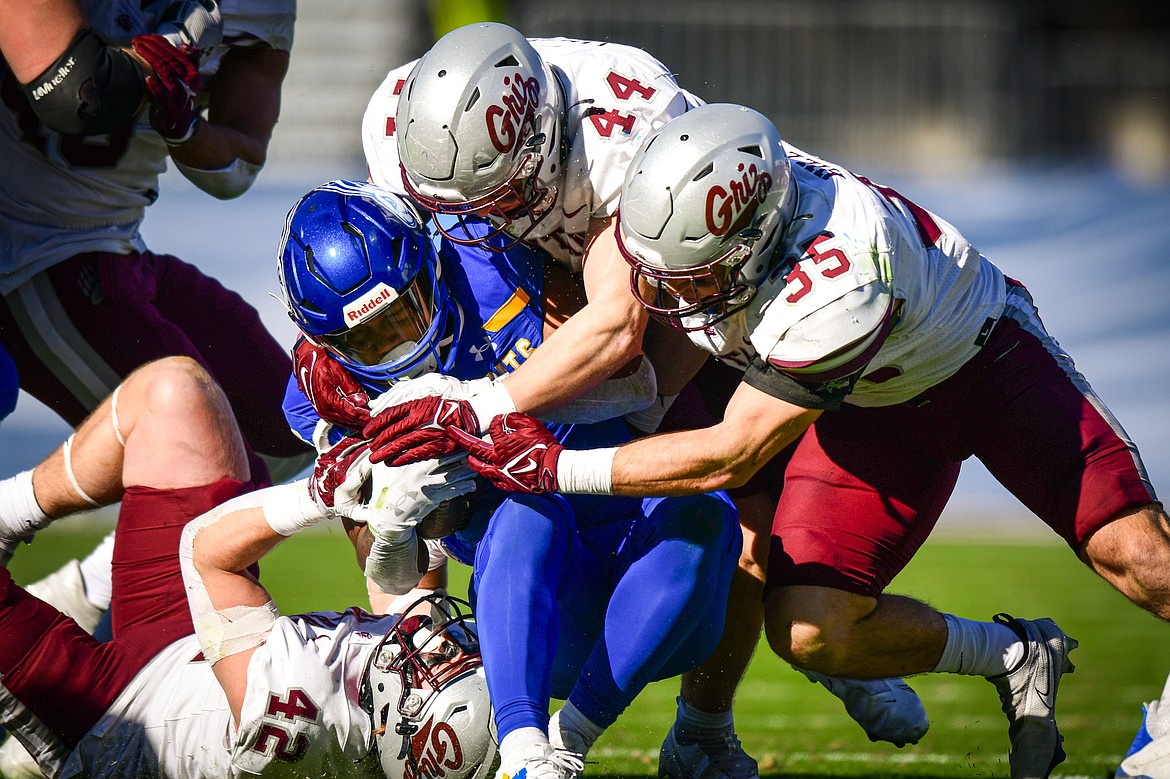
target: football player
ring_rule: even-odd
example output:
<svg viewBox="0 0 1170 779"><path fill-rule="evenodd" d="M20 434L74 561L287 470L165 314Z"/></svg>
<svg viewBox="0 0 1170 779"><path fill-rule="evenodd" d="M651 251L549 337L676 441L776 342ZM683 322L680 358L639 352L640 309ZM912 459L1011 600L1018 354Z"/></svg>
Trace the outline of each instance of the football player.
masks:
<svg viewBox="0 0 1170 779"><path fill-rule="evenodd" d="M50 130L76 136L91 136L123 130L140 110L148 93L145 80L155 72L151 54L108 44L88 25L86 5L78 0L43 0L33 3L6 3L0 10L0 53L37 117ZM215 0L172 0L167 13L166 32L172 35L176 45L207 40L222 33L222 18Z"/></svg>
<svg viewBox="0 0 1170 779"><path fill-rule="evenodd" d="M288 65L295 11L294 0L237 0L220 7L209 0L96 0L85 4L91 27L85 34L88 47L125 47L144 70L145 105L136 97L134 119L112 128L82 129L77 136L50 131L33 111L36 101L0 63L0 333L0 340L16 362L25 389L75 427L137 366L166 355L188 355L204 365L227 392L251 451L253 477L266 479L270 462L279 481L310 463L311 453L285 429L278 407L290 364L287 353L265 330L256 311L239 296L175 257L148 251L139 232L146 208L158 198L159 175L170 163L200 189L218 198L237 197L249 188L262 165L279 109L281 84ZM73 71L52 93L65 92ZM88 87L82 90L85 99L98 99Z"/></svg>
<svg viewBox="0 0 1170 779"><path fill-rule="evenodd" d="M823 673L862 677L944 672L983 676L995 685L1009 722L1011 776L1044 778L1065 757L1054 713L1057 688L1076 643L1049 619L1023 620L1000 615L988 623L938 613L924 603L882 592L927 538L955 485L962 460L975 454L1008 489L1059 534L1087 565L1135 603L1163 618L1170 618L1170 548L1167 521L1132 442L1041 323L1027 290L984 258L954 227L892 189L784 144L770 120L742 106L711 104L672 121L646 143L627 174L619 236L641 304L654 315L688 333L696 345L743 370L743 380L716 426L570 456L531 418L511 414L492 423L491 446L465 436L479 470L513 489L632 495L712 489L740 483L773 457L787 458L784 487L773 524L765 606L767 640L777 655Z"/></svg>
<svg viewBox="0 0 1170 779"><path fill-rule="evenodd" d="M371 615L359 609L282 616L255 576L258 558L294 532L326 519L300 481L253 493L245 446L226 398L207 372L190 358L161 359L136 370L79 428L73 437L33 470L34 502L25 508L56 518L89 507L89 501L121 501L114 558L114 639L100 644L72 620L14 583L6 567L0 569L0 709L5 727L33 753L46 777L219 777L242 775L385 776L397 779L430 775L426 767L441 763L448 777L481 779L490 772L495 752L489 728L490 712L474 625L440 598L428 609L442 620Z"/></svg>
<svg viewBox="0 0 1170 779"><path fill-rule="evenodd" d="M491 248L493 237L501 248L517 242L539 247L583 278L587 304L518 370L472 400L480 433L495 414L517 409L538 414L556 408L614 372L642 348L655 366L659 398L650 406L627 419L642 432L693 426L701 405L712 406L733 390L738 378L712 365L689 392L705 395L664 420L674 398L707 357L668 328L652 326L644 340L647 317L630 292L612 230L624 175L641 142L664 123L703 102L682 88L664 65L640 49L612 43L563 39L527 39L507 25L485 23L460 28L445 36L421 59L390 72L372 98L363 121L363 139L372 181L405 194L439 216L438 224L452 242ZM661 763L675 779L717 775L745 779L758 777L758 768L736 739L731 711L732 697L759 639L763 566L773 504L766 485L753 483L735 494L745 541L729 607L734 626L707 665L684 677L678 720L664 743ZM928 725L920 699L901 680L847 681L819 676L873 738L903 744L918 741ZM494 231L467 231L462 222L477 215L491 220ZM401 409L383 419L386 426L410 412Z"/></svg>
<svg viewBox="0 0 1170 779"><path fill-rule="evenodd" d="M735 512L724 495L637 499L511 496L485 486L466 527L429 545L434 553L473 566L472 590L500 741L501 776L570 777L580 774L588 749L649 681L679 675L709 655L722 633L727 590L740 545ZM307 337L329 351L374 396L373 408L421 393L438 423L461 410L452 399L465 398L524 364L545 338L546 320L564 306L543 280L564 273L541 253L516 244L499 252L503 236L490 237L491 249L442 241L437 255L421 219L407 200L367 184L332 182L309 193L290 212L280 253L281 287L291 316ZM392 547L411 543L394 526L382 552L371 551L365 572L394 594L414 585L422 572L387 566L388 561L414 558ZM589 424L565 422L556 425L558 438L585 446L617 444L630 438L620 418ZM308 400L290 383L289 413L306 438L322 433ZM596 401L593 394L555 412L559 420L589 418L597 401L612 411L611 400ZM432 488L401 481L379 494L389 504ZM320 495L343 479L344 469L331 477L319 467L314 478ZM350 436L332 450L342 463L356 445ZM549 696L568 700L549 723ZM490 223L467 223L466 231L491 232ZM385 534L371 525L375 547ZM376 443L358 443L368 454Z"/></svg>

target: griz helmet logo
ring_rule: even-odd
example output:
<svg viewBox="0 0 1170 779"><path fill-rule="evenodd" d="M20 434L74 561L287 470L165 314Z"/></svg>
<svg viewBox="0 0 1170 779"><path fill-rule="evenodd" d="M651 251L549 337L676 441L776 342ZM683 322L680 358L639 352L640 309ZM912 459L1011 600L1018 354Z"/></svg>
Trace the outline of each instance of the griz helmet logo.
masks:
<svg viewBox="0 0 1170 779"><path fill-rule="evenodd" d="M706 218L708 230L715 236L737 233L749 225L757 207L763 203L773 183L770 173L761 171L753 164L746 167L741 162L737 169L741 174L739 178L732 179L726 186L715 184L708 192L706 198Z"/></svg>
<svg viewBox="0 0 1170 779"><path fill-rule="evenodd" d="M536 104L539 99L539 83L535 77L524 79L518 73L504 78L504 86L508 89L497 104L493 104L487 108L485 116L489 138L494 148L501 153L511 153L517 148L523 123L533 118Z"/></svg>
<svg viewBox="0 0 1170 779"><path fill-rule="evenodd" d="M410 749L414 759L406 761L403 779L439 779L451 771L457 771L463 767L465 761L461 744L453 727L445 721L435 723L432 717L410 739Z"/></svg>

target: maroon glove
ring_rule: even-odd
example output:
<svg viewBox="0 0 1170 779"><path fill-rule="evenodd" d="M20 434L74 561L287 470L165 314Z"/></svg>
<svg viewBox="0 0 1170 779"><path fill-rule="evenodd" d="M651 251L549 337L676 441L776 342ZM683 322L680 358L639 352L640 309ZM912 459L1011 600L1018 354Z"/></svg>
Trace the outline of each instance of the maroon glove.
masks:
<svg viewBox="0 0 1170 779"><path fill-rule="evenodd" d="M317 458L313 473L309 481L309 493L319 505L330 508L334 507L334 498L336 490L345 480L347 472L357 458L367 451L369 442L354 436L347 436Z"/></svg>
<svg viewBox="0 0 1170 779"><path fill-rule="evenodd" d="M369 398L365 390L342 365L333 358L325 348L314 345L305 338L299 338L293 348L292 353L294 372L298 386L322 419L350 430L359 430L370 421Z"/></svg>
<svg viewBox="0 0 1170 779"><path fill-rule="evenodd" d="M198 69L199 51L188 44L178 48L162 36L153 33L135 36L131 41L134 52L148 64L154 73L144 80L152 101L150 119L152 127L171 145L182 144L192 137L200 112L196 98L202 84Z"/></svg>
<svg viewBox="0 0 1170 779"><path fill-rule="evenodd" d="M455 427L448 428L448 436L469 452L468 462L474 470L500 488L512 492L538 493L559 491L556 473L558 459L564 448L540 421L528 415L516 412L495 417L488 430L492 440L488 443Z"/></svg>
<svg viewBox="0 0 1170 779"><path fill-rule="evenodd" d="M404 465L438 457L457 451L458 444L447 436L447 429L456 428L473 436L478 435L479 423L475 413L467 401L432 396L428 396L389 407L372 418L362 431L365 437L372 440L371 462L389 461L392 466Z"/></svg>

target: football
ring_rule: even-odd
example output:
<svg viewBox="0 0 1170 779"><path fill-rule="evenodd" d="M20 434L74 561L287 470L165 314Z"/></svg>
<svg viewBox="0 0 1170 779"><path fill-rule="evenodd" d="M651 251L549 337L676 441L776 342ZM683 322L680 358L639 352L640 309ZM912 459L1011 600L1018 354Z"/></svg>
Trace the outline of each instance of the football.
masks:
<svg viewBox="0 0 1170 779"><path fill-rule="evenodd" d="M470 521L473 509L474 492L459 496L443 502L419 522L416 528L416 533L420 538L429 539L438 539L452 534L465 528Z"/></svg>

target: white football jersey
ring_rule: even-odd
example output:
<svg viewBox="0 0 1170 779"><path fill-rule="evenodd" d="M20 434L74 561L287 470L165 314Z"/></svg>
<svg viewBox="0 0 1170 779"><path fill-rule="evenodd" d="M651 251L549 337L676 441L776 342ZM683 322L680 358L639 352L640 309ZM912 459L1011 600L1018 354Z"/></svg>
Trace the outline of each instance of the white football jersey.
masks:
<svg viewBox="0 0 1170 779"><path fill-rule="evenodd" d="M129 776L153 779L217 779L252 776L291 777L384 777L373 744L371 715L360 706L362 682L376 648L399 616L373 616L357 608L342 613L324 612L278 618L265 644L258 648L248 664L248 684L238 730L233 732L226 698L193 635L174 643L153 659L134 679L72 752L61 776L118 779Z"/></svg>
<svg viewBox="0 0 1170 779"><path fill-rule="evenodd" d="M846 402L858 406L884 406L907 401L953 374L977 352L980 342L1003 309L1006 297L1004 276L951 225L893 191L787 145L797 199L791 226L775 251L782 260L747 307L717 325L690 334L693 342L726 362L745 368L757 356L777 369L797 377L831 377L865 367Z"/></svg>
<svg viewBox="0 0 1170 779"><path fill-rule="evenodd" d="M557 77L565 94L566 117L563 131L568 155L552 212L541 222L529 240L575 271L579 271L591 219L611 217L617 210L621 189L628 165L644 140L668 120L703 102L680 87L668 68L643 50L618 44L557 38L529 40ZM393 70L374 93L363 120L363 143L372 182L404 194L396 144L394 119L401 88L415 62ZM510 229L525 230L528 220L518 220Z"/></svg>
<svg viewBox="0 0 1170 779"><path fill-rule="evenodd" d="M0 62L0 215L0 294L7 294L37 272L80 253L96 251L127 253L146 249L138 230L146 208L158 198L158 178L167 166L168 151L163 139L149 126L149 107L144 107L133 124L109 134L82 138L62 136L42 127L5 66ZM262 41L279 50L291 50L296 0L221 0L225 38L200 65L206 85L213 80L224 55L231 47L248 46ZM86 11L96 33L110 45L128 45L134 36L156 30L166 0L144 3L139 0L86 0Z"/></svg>

